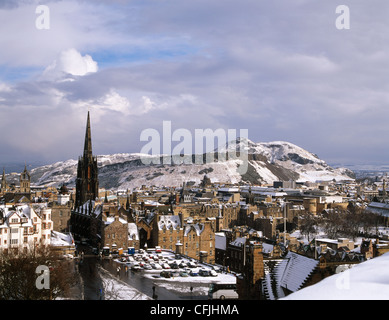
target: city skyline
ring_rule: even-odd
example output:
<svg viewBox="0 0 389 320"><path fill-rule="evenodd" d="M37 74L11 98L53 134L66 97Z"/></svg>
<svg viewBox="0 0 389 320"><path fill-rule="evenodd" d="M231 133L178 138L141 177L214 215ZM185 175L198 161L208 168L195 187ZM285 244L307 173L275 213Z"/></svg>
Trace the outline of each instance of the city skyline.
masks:
<svg viewBox="0 0 389 320"><path fill-rule="evenodd" d="M329 164L383 164L389 156L388 142L389 128L386 124L388 95L385 69L388 65L388 26L385 14L389 5L381 0L375 7L359 1L344 3L349 9L350 29L339 29L337 25L339 1L320 3L304 0L293 3L256 1L189 1L184 3L177 1L36 1L25 1L3 1L0 5L0 41L4 44L0 56L0 144L1 154L0 163L50 163L78 158L82 152L82 139L86 114L90 110L95 154L139 153L145 143L140 141L140 133L148 127L162 132L162 121L171 121L173 129L183 128L192 132L196 129L247 129L249 139L255 142L288 141L316 154ZM37 10L41 4L50 12ZM48 28L39 28L42 18L44 22Z"/></svg>

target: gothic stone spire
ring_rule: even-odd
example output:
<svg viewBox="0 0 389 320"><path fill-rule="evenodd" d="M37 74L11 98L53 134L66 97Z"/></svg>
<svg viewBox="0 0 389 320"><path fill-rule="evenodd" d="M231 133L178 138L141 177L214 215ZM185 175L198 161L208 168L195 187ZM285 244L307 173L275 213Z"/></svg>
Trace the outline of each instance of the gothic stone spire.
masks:
<svg viewBox="0 0 389 320"><path fill-rule="evenodd" d="M90 118L90 114L88 110L87 119L86 130L84 146L84 159L88 159L92 158L92 148L91 133Z"/></svg>

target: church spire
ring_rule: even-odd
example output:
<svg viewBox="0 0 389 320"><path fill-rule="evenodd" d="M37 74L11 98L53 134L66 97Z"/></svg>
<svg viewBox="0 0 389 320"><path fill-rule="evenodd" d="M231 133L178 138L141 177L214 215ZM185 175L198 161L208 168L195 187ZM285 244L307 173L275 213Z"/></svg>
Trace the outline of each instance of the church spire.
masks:
<svg viewBox="0 0 389 320"><path fill-rule="evenodd" d="M80 206L84 204L89 200L95 201L98 196L98 176L97 157L93 157L92 150L90 116L89 110L88 113L86 127L85 140L84 145L83 156L79 158L77 171L76 188L76 198L75 205Z"/></svg>
<svg viewBox="0 0 389 320"><path fill-rule="evenodd" d="M1 182L0 188L3 193L7 188L7 186L5 174L5 168L3 167L2 181Z"/></svg>
<svg viewBox="0 0 389 320"><path fill-rule="evenodd" d="M92 148L91 133L90 118L90 114L88 110L87 119L86 130L84 146L84 159L88 158L92 158Z"/></svg>

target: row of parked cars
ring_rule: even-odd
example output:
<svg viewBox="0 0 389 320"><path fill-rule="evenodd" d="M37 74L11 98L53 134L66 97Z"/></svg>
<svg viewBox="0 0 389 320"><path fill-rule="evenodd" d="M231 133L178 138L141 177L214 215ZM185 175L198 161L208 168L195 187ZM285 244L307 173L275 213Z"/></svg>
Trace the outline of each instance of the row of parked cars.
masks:
<svg viewBox="0 0 389 320"><path fill-rule="evenodd" d="M214 276L214 277L218 276L218 273L214 270L201 269L197 272L193 270L190 270L186 269L184 270L179 272L166 270L162 271L159 276L156 275L152 277L158 278L157 277L169 278L181 276L179 277L186 277L193 276L191 277L201 276L206 277L210 276Z"/></svg>

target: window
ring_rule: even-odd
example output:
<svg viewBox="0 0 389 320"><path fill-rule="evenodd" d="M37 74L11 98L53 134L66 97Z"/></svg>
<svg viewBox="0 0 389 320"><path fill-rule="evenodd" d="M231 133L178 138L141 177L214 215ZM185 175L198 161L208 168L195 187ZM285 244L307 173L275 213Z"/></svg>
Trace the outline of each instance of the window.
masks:
<svg viewBox="0 0 389 320"><path fill-rule="evenodd" d="M11 239L11 245L19 244L18 243L18 239Z"/></svg>

